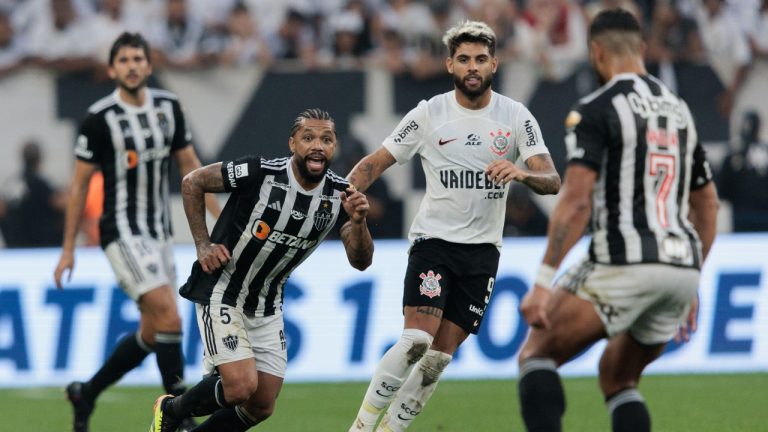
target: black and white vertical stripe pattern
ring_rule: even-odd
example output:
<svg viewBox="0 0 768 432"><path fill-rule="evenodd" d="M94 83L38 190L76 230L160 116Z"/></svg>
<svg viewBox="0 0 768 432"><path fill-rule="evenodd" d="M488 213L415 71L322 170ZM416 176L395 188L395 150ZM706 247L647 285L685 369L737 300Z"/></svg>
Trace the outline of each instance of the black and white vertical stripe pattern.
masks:
<svg viewBox="0 0 768 432"><path fill-rule="evenodd" d="M698 145L692 117L686 105L655 78L628 74L604 87L581 101L583 112L589 112L592 118L606 118L604 131L609 137L599 177L593 192L593 238L589 253L594 261L609 264L622 264L646 262L660 262L683 266L698 267L701 261L700 240L687 218L694 147ZM652 100L674 108L670 111L650 109L641 115L637 108L637 100ZM648 142L649 130L652 136L662 136L657 141ZM671 144L666 139L677 136L677 143Z"/></svg>
<svg viewBox="0 0 768 432"><path fill-rule="evenodd" d="M283 286L292 271L312 253L333 227L339 212L343 211L339 195L348 185L347 181L329 170L320 185L311 191L304 191L293 176L290 157L271 160L262 160L261 167L263 178L254 198L254 204L250 214L244 212L242 221L231 221L228 226L244 226L231 250L232 259L216 281L210 297L210 303L241 307L247 315L270 316L281 311L283 296ZM316 224L316 215L326 205L333 216L329 224ZM269 227L269 236L260 240L253 234L259 224Z"/></svg>
<svg viewBox="0 0 768 432"><path fill-rule="evenodd" d="M104 212L101 224L102 243L107 244L117 238L138 235L164 240L171 237L169 190L169 168L172 140L175 132L176 122L173 105L176 98L172 93L149 88L147 94L149 101L144 107L132 107L120 103L114 94L100 101L91 108L91 112L99 112L105 121L112 147L106 154L112 160L104 160L102 168L104 174L105 194Z"/></svg>

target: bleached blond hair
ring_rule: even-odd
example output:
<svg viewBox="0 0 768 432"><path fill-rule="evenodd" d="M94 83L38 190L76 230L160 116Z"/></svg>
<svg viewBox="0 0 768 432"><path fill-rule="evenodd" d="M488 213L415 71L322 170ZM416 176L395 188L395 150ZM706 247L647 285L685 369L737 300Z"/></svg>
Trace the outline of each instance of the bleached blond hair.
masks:
<svg viewBox="0 0 768 432"><path fill-rule="evenodd" d="M479 21L472 21L466 20L447 30L442 40L444 44L448 49L450 57L453 57L459 45L466 42L475 43L481 43L487 46L491 56L495 56L496 42L496 36L494 32L486 23Z"/></svg>

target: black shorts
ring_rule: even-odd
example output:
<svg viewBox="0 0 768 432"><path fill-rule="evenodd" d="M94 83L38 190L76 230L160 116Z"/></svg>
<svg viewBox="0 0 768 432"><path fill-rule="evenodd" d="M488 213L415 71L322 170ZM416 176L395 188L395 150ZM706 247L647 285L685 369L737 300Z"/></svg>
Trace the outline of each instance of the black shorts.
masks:
<svg viewBox="0 0 768 432"><path fill-rule="evenodd" d="M420 241L417 240L411 248L404 283L403 306L429 306L443 309L443 317L471 333L477 334L493 289L500 256L497 247L491 244L463 244L453 243L438 239L428 239Z"/></svg>

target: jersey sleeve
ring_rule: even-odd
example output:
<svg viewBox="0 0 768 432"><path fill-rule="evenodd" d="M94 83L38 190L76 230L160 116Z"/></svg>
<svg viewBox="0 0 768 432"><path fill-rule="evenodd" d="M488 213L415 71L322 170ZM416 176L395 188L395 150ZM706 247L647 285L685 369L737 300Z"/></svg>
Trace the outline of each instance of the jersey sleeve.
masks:
<svg viewBox="0 0 768 432"><path fill-rule="evenodd" d="M382 145L390 152L399 164L403 164L411 159L422 150L427 123L427 101L421 101L418 105L407 114L400 122L396 128L384 141Z"/></svg>
<svg viewBox="0 0 768 432"><path fill-rule="evenodd" d="M706 158L706 153L702 145L699 142L694 149L691 176L690 190L694 190L702 188L712 180L712 170Z"/></svg>
<svg viewBox="0 0 768 432"><path fill-rule="evenodd" d="M537 121L530 111L526 107L522 106L517 118L517 130L515 138L517 148L521 159L524 161L533 156L539 154L550 154L544 142L540 127Z"/></svg>
<svg viewBox="0 0 768 432"><path fill-rule="evenodd" d="M192 142L192 135L189 129L185 118L184 111L181 107L180 103L175 99L172 104L173 108L173 113L175 121L175 128L174 135L171 142L171 151L178 150L187 146Z"/></svg>
<svg viewBox="0 0 768 432"><path fill-rule="evenodd" d="M81 124L79 130L75 145L74 151L76 159L95 164L99 164L103 158L104 150L104 146L108 144L109 139L103 119L96 114L90 113Z"/></svg>
<svg viewBox="0 0 768 432"><path fill-rule="evenodd" d="M566 146L568 163L580 163L596 171L600 170L606 147L606 139L607 135L604 130L604 125L600 118L589 111L588 106L583 105L569 112L566 118L566 129L565 142Z"/></svg>
<svg viewBox="0 0 768 432"><path fill-rule="evenodd" d="M241 193L251 190L254 185L258 183L261 169L261 158L253 156L245 156L234 160L222 162L221 170L224 181L224 187L227 192Z"/></svg>

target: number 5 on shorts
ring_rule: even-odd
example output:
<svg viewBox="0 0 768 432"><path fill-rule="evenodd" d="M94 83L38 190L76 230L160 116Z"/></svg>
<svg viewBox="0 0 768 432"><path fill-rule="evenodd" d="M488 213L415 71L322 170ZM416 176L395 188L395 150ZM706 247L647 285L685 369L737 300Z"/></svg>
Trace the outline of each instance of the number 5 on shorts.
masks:
<svg viewBox="0 0 768 432"><path fill-rule="evenodd" d="M229 324L231 321L231 317L229 313L228 312L229 307L221 307L220 310L221 323L224 324Z"/></svg>

